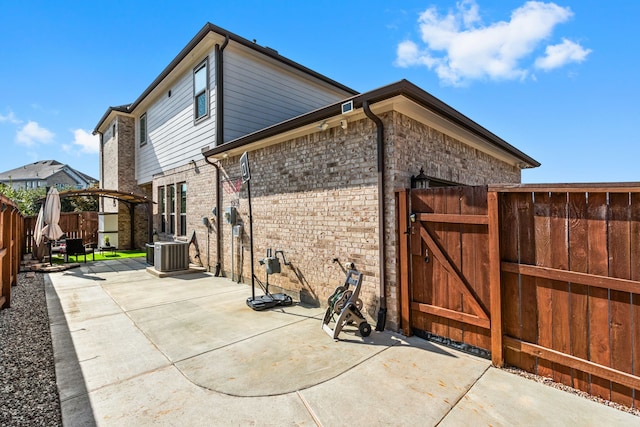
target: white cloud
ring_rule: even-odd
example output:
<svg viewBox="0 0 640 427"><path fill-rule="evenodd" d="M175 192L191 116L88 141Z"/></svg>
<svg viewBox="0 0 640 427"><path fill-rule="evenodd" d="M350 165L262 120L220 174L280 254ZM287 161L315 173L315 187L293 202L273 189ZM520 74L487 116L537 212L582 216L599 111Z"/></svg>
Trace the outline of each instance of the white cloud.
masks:
<svg viewBox="0 0 640 427"><path fill-rule="evenodd" d="M445 16L440 16L436 7L430 7L421 14L418 20L420 31L422 46L411 40L405 40L398 45L397 52L396 65L401 67L424 66L435 71L443 83L454 85L463 85L476 79L506 80L523 79L529 76L531 64L525 62L551 35L556 26L570 19L573 15L571 10L552 3L530 1L513 11L509 21L498 21L485 26L482 22L479 8L475 0L464 0L456 3L456 9L448 12ZM563 42L564 51L549 50L552 46L547 47L547 56L540 60L540 68L555 64L561 64L559 58L564 58L564 65L571 60L576 61L580 52L584 53L580 60L584 59L589 52L573 42L570 53Z"/></svg>
<svg viewBox="0 0 640 427"><path fill-rule="evenodd" d="M83 130L84 129L77 129L72 131L74 135L74 139L71 147L67 145L63 146L64 151L72 151L72 146L80 146L80 151L84 153L99 153L99 137Z"/></svg>
<svg viewBox="0 0 640 427"><path fill-rule="evenodd" d="M27 146L31 146L37 143L41 143L46 144L52 141L55 135L55 134L45 128L41 127L38 123L33 121L30 121L25 125L17 132L16 137L16 142L23 144Z"/></svg>
<svg viewBox="0 0 640 427"><path fill-rule="evenodd" d="M572 62L583 62L591 51L590 49L586 49L578 44L564 38L561 44L547 46L545 50L545 56L537 58L535 62L535 66L546 71L561 67Z"/></svg>
<svg viewBox="0 0 640 427"><path fill-rule="evenodd" d="M14 124L19 124L23 122L17 118L13 112L14 111L9 110L8 114L4 115L0 114L0 123L5 122L11 123Z"/></svg>

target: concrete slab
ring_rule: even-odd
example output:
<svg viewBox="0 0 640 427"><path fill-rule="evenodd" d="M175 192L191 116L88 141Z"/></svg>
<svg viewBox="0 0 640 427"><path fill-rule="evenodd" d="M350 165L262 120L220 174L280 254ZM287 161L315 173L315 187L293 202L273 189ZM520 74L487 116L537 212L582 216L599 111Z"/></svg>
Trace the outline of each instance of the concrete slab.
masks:
<svg viewBox="0 0 640 427"><path fill-rule="evenodd" d="M142 308L151 307L179 301L183 301L204 296L223 294L227 292L247 288L246 285L238 285L226 280L218 278L208 274L198 273L175 277L159 279L142 272L143 278L131 277L129 281L110 281L102 286L125 311L130 311Z"/></svg>
<svg viewBox="0 0 640 427"><path fill-rule="evenodd" d="M349 369L343 374L329 381L302 391L302 395L311 407L322 425L345 425L348 416L348 424L354 426L367 426L374 425L397 426L420 425L427 426L436 425L446 415L490 365L488 360L478 358L413 337L409 338L388 334L397 340L398 344L388 348L360 364L347 364ZM459 425L477 424L468 422Z"/></svg>
<svg viewBox="0 0 640 427"><path fill-rule="evenodd" d="M105 261L98 272L83 266L80 274L51 274L45 284L64 425L382 425L637 425L639 418L489 367L489 361L421 340L387 332L360 338L350 326L340 335L341 341L335 342L321 330L322 309L297 305L257 313L244 304L251 288L207 274L158 279L144 272L144 262Z"/></svg>
<svg viewBox="0 0 640 427"><path fill-rule="evenodd" d="M91 318L116 314L123 312L120 308L108 294L104 290L100 285L96 284L84 286L78 286L67 289L58 282L53 284L57 298L59 298L59 304L65 316L66 323L70 325Z"/></svg>
<svg viewBox="0 0 640 427"><path fill-rule="evenodd" d="M233 290L204 297L155 306L149 308L130 311L129 316L145 334L169 359L175 362L244 340L257 335L309 317L319 315L322 310L294 306L279 310L256 312L247 307L244 301L247 295L246 287L240 287Z"/></svg>
<svg viewBox="0 0 640 427"><path fill-rule="evenodd" d="M86 400L79 398L66 402L63 408L65 425L88 425L92 422L102 426L132 426L155 425L180 426L188 425L197 426L224 426L229 425L246 426L289 425L310 426L315 425L311 416L298 396L294 394L271 397L237 398L209 391L191 383L186 379L173 367L167 367L91 392L89 411Z"/></svg>
<svg viewBox="0 0 640 427"><path fill-rule="evenodd" d="M482 420L481 425L501 426L530 425L528 426L547 425L578 426L623 426L640 425L640 418L583 398L494 368L490 368L441 422L439 426L455 426L466 425L470 423L481 424L475 420Z"/></svg>
<svg viewBox="0 0 640 427"><path fill-rule="evenodd" d="M195 357L176 363L181 372L194 383L211 390L235 396L262 396L286 394L322 383L343 373L396 343L389 334L374 334L364 339L359 337L351 342L333 340L320 329L320 320L314 318L295 322L279 328L270 330L253 337Z"/></svg>
<svg viewBox="0 0 640 427"><path fill-rule="evenodd" d="M51 325L54 347L65 348L69 346L69 336L70 336L77 364L69 368L64 363L74 363L70 360L62 359L56 360L56 369L71 369L77 366L81 367L84 387L89 392L105 385L117 382L171 364L140 331L124 313L114 315L98 317L74 323L70 329L65 325ZM66 390L62 389L61 396L73 396L79 394L74 390Z"/></svg>

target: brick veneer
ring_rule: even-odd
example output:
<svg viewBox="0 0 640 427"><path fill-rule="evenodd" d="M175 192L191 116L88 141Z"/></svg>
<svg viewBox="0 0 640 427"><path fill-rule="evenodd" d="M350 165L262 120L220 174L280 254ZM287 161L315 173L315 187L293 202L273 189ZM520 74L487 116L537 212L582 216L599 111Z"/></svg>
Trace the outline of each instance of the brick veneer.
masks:
<svg viewBox="0 0 640 427"><path fill-rule="evenodd" d="M374 321L379 303L378 210L376 128L372 121L366 118L349 123L347 130L336 127L310 134L250 152L255 266L256 275L264 282L265 272L258 263L268 249L283 250L291 266L283 266L282 273L270 276L270 283L274 290L282 289L302 301L324 305L328 296L343 280L344 274L336 259L343 263L351 260L365 275L361 295L366 315ZM230 206L237 208L239 222L245 226L241 238L232 241L232 229L219 212L214 217L211 210L216 204L216 168L202 160L169 170L154 178L153 183L140 187L135 180L135 123L132 117L118 116L115 120L116 134L104 143L103 188L144 194L158 202L158 187L187 182L187 235L182 237L189 239L194 231L200 254L197 258L195 246L190 249L191 259L213 270L218 257L216 239L220 231L221 249L220 257L223 275L250 284L248 205L246 185L241 185L238 156L220 161L222 208ZM396 211L394 189L409 187L410 177L423 168L428 176L466 184L520 182L520 170L399 112L392 111L381 115L385 129L386 216L385 231L385 276L388 310L387 325L391 330L398 327L398 294L396 266ZM119 211L119 246L129 244L130 228L128 209L122 204L104 203L103 211ZM136 207L135 246L142 248L147 241L146 207ZM153 206L153 228L160 231L159 204ZM180 236L163 234L160 239L171 240ZM203 225L203 217L211 218L211 227Z"/></svg>

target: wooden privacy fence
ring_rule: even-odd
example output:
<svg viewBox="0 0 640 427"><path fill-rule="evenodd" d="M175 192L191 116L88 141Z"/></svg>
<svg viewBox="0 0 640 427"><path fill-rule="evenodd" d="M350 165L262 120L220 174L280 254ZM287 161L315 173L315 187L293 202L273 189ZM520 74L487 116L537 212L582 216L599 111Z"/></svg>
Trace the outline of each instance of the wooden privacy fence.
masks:
<svg viewBox="0 0 640 427"><path fill-rule="evenodd" d="M640 184L580 185L559 186L530 185L483 187L457 187L426 190L398 191L402 328L405 334L420 331L488 350L495 365L509 364L630 407L640 407Z"/></svg>
<svg viewBox="0 0 640 427"><path fill-rule="evenodd" d="M93 243L98 243L98 212L70 212L60 214L59 224L61 228L69 238L81 238L84 244ZM26 253L33 252L34 242L33 236L35 225L37 218L36 216L25 217L25 238L24 245Z"/></svg>
<svg viewBox="0 0 640 427"><path fill-rule="evenodd" d="M1 290L0 297L0 309L10 307L11 301L11 287L17 284L17 279L20 265L21 255L23 253L21 236L23 235L24 225L24 219L17 207L12 201L1 195L0 196L0 286Z"/></svg>

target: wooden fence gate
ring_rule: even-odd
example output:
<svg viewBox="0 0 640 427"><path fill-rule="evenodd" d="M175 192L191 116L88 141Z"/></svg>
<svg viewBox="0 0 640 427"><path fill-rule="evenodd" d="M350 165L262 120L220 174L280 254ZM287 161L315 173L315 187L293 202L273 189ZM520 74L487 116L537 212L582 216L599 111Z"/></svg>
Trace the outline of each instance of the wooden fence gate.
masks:
<svg viewBox="0 0 640 427"><path fill-rule="evenodd" d="M410 292L411 327L417 330L490 351L489 276L487 194L487 187L450 187L427 190L413 190L410 194L411 217L410 222L411 287Z"/></svg>
<svg viewBox="0 0 640 427"><path fill-rule="evenodd" d="M404 335L419 331L489 351L494 365L508 364L630 407L640 407L640 184L621 184L524 185L480 187L458 187L397 191L401 325Z"/></svg>

